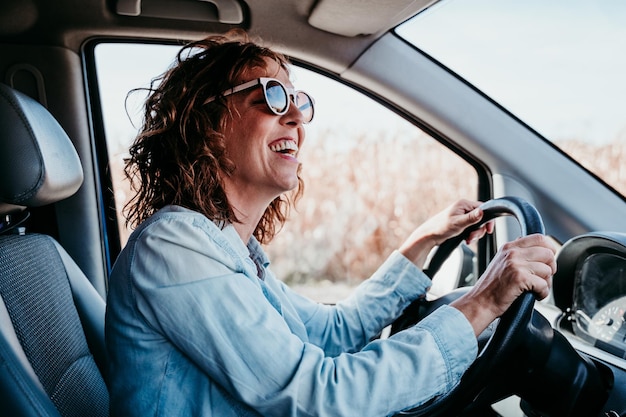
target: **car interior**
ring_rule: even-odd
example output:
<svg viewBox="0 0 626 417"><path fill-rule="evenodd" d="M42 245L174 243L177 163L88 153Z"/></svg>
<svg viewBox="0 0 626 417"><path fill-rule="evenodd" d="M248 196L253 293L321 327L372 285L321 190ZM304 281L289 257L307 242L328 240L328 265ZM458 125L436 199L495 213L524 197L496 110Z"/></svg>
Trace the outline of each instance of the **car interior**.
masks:
<svg viewBox="0 0 626 417"><path fill-rule="evenodd" d="M481 337L481 354L453 392L399 415L426 416L496 416L509 417L626 416L626 215L626 199L618 190L477 87L399 35L398 26L452 0L349 1L326 0L2 0L0 14L0 416L109 416L104 323L109 272L124 244L113 158L103 99L106 89L97 61L98 45L162 45L172 48L209 35L240 28L288 56L294 65L346 86L385 108L471 167L473 198L487 202L485 207L496 222L496 233L481 240L472 251L462 247L462 262L447 293L410 307L390 332L419 321L440 304L450 302L472 284L502 244L527 233L544 232L560 246L550 299L538 303L528 293ZM459 247L461 238L442 245L431 261L431 276L438 280L438 269ZM116 80L133 70L132 63L115 62ZM421 164L399 163L407 176ZM447 180L445 168L439 165L438 182ZM407 191L405 197L419 199L418 192ZM401 186L412 187L410 180L400 180ZM333 190L331 198L340 199L341 193Z"/></svg>
<svg viewBox="0 0 626 417"><path fill-rule="evenodd" d="M104 301L64 249L49 235L27 233L23 225L29 216L29 208L49 205L71 196L82 184L83 173L79 158L65 131L42 105L28 96L1 84L0 93L2 100L0 114L1 124L7 135L3 135L2 158L3 173L16 180L3 183L2 226L0 238L2 302L0 306L2 342L2 378L3 414L18 415L34 412L44 415L81 415L108 416L108 393L104 381Z"/></svg>

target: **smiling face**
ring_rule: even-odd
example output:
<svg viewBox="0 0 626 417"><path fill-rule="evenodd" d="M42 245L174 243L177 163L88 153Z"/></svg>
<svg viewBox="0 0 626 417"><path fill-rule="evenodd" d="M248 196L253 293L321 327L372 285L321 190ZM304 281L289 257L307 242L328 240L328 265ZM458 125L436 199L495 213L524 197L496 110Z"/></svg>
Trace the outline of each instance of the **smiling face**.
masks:
<svg viewBox="0 0 626 417"><path fill-rule="evenodd" d="M236 93L228 97L231 116L227 118L224 131L226 151L230 160L234 163L235 169L230 175L225 175L223 181L226 193L230 202L239 212L249 215L265 210L269 203L284 192L294 189L298 184L298 169L300 164L297 157L305 137L302 114L292 102L285 114L280 116L273 114L267 107L262 89L261 85ZM238 80L242 83L261 77L269 77L276 78L288 87L292 87L287 71L273 60L268 60L265 68L256 67L246 72L245 78Z"/></svg>

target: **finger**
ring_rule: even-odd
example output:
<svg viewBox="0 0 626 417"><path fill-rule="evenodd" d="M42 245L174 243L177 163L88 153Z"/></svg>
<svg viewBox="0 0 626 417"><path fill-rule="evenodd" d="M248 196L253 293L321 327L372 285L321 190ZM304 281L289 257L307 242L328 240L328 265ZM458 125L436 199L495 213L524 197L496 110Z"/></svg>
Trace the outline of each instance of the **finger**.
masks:
<svg viewBox="0 0 626 417"><path fill-rule="evenodd" d="M543 278L536 274L531 274L530 286L530 290L535 294L536 298L540 300L545 298L549 295L550 291L551 283L551 275L547 278Z"/></svg>
<svg viewBox="0 0 626 417"><path fill-rule="evenodd" d="M494 229L494 225L493 221L490 221L482 225L477 229L471 232L466 239L466 243L470 244L470 243L481 238L487 234L492 234Z"/></svg>
<svg viewBox="0 0 626 417"><path fill-rule="evenodd" d="M482 219L483 215L483 210L479 207L477 207L467 212L462 218L465 227L470 226L477 223Z"/></svg>
<svg viewBox="0 0 626 417"><path fill-rule="evenodd" d="M481 209L477 208L468 212L458 213L450 218L449 230L454 233L449 236L456 235L460 233L464 230L480 221L483 214Z"/></svg>
<svg viewBox="0 0 626 417"><path fill-rule="evenodd" d="M526 260L534 261L538 261L546 263L551 263L555 257L555 253L552 247L548 246L529 246L527 247L518 247L519 253L524 255Z"/></svg>
<svg viewBox="0 0 626 417"><path fill-rule="evenodd" d="M494 230L495 224L495 222L494 221L490 221L485 224L485 225L487 232L487 233L492 234Z"/></svg>
<svg viewBox="0 0 626 417"><path fill-rule="evenodd" d="M552 277L556 271L556 261L550 250L546 248L531 248L525 252L533 251L537 258L547 257L545 260L539 261L527 261L527 264L526 268L528 272L527 276L529 280L530 290L535 294L538 299L542 299L548 296L549 294L552 282Z"/></svg>
<svg viewBox="0 0 626 417"><path fill-rule="evenodd" d="M455 206L459 213L463 214L468 213L474 210L479 207L482 203L481 201L475 201L463 199L462 199L452 206Z"/></svg>
<svg viewBox="0 0 626 417"><path fill-rule="evenodd" d="M523 248L536 247L543 247L549 249L555 255L557 251L557 248L553 241L544 235L542 234L532 234L519 238L512 243L516 246Z"/></svg>
<svg viewBox="0 0 626 417"><path fill-rule="evenodd" d="M548 279L554 275L555 271L553 268L553 265L540 262L529 262L528 268L531 274L535 275L543 279Z"/></svg>
<svg viewBox="0 0 626 417"><path fill-rule="evenodd" d="M466 243L470 244L472 242L481 238L488 232L486 227L482 226L481 227L471 232L468 236L466 240Z"/></svg>

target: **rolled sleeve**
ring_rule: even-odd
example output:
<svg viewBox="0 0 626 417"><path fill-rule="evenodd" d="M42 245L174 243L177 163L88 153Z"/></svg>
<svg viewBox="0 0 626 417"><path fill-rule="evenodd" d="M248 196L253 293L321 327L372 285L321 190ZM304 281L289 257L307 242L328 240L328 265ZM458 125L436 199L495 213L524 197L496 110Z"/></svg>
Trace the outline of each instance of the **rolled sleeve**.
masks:
<svg viewBox="0 0 626 417"><path fill-rule="evenodd" d="M398 251L394 251L369 279L363 282L348 299L341 301L335 306L321 306L295 294L286 285L281 291L285 293L297 310L308 331L310 341L322 347L330 357L340 353L357 351L380 333L382 329L393 322L411 302L420 297L424 297L431 284L431 280L418 268Z"/></svg>
<svg viewBox="0 0 626 417"><path fill-rule="evenodd" d="M443 387L444 391L451 389L458 381L463 374L476 357L478 347L473 328L466 318L460 311L453 307L445 305L440 307L431 315L422 320L417 326L429 332L432 336L437 346L437 350L441 353L444 364L443 368L447 370L447 375Z"/></svg>

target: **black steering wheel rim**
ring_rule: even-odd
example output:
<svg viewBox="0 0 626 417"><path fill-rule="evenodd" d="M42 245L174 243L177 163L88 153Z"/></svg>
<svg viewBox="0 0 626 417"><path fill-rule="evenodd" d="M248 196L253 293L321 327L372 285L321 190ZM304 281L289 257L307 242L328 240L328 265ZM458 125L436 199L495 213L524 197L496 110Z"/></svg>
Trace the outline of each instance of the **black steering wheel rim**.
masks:
<svg viewBox="0 0 626 417"><path fill-rule="evenodd" d="M495 367L507 357L521 341L532 316L535 299L533 293L525 292L514 302L500 318L496 329L486 345L472 364L464 374L457 386L447 393L419 407L399 413L398 415L419 417L424 416L434 417L455 415L460 413L480 392L486 384ZM432 278L455 248L474 230L497 217L511 215L517 219L523 236L538 233L544 234L545 230L541 216L535 208L525 200L518 197L509 196L487 201L481 205L484 214L480 222L467 229L459 235L446 241L437 249L425 273Z"/></svg>
<svg viewBox="0 0 626 417"><path fill-rule="evenodd" d="M542 219L535 207L522 198L511 196L507 196L487 201L480 206L484 213L480 222L466 229L462 233L443 242L432 257L427 269L423 271L432 279L444 262L458 245L468 237L471 232L477 229L489 221L501 216L510 215L516 218L521 228L521 235L524 236L536 233L544 234L545 230Z"/></svg>

